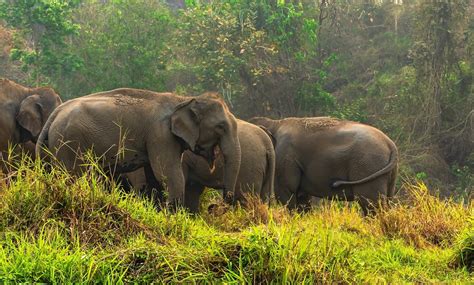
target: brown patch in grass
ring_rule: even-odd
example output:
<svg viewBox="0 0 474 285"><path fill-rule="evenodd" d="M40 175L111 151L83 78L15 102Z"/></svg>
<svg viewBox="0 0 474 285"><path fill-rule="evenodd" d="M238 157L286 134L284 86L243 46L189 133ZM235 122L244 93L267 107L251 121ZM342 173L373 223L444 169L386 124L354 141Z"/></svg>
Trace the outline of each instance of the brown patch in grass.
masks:
<svg viewBox="0 0 474 285"><path fill-rule="evenodd" d="M82 244L90 244L95 246L99 245L116 244L120 243L124 238L141 232L147 239L160 242L157 238L158 235L150 228L133 218L129 213L113 204L108 203L100 206L100 212L95 209L68 209L61 213L65 222L68 227L72 239L74 239L76 233Z"/></svg>
<svg viewBox="0 0 474 285"><path fill-rule="evenodd" d="M379 211L375 218L378 222L383 233L390 237L400 237L410 244L420 248L435 246L451 246L455 237L463 227L470 212L460 203L456 203L451 200L441 200L437 197L430 195L427 188L423 183L416 185L404 185L408 190L408 200L403 204L397 204L388 209Z"/></svg>
<svg viewBox="0 0 474 285"><path fill-rule="evenodd" d="M238 232L250 226L262 224L267 224L271 222L280 223L289 219L290 213L284 206L274 207L270 207L257 196L250 193L244 194L245 201L242 205L238 204L232 207L220 200L214 202L208 209L208 213L203 215L206 221L211 224L222 230L230 232Z"/></svg>
<svg viewBox="0 0 474 285"><path fill-rule="evenodd" d="M268 204L263 203L261 199L257 196L249 193L245 193L244 195L245 201L244 206L245 204L245 208L250 220L257 224L264 223L262 224L266 224L269 222L270 216L270 210Z"/></svg>

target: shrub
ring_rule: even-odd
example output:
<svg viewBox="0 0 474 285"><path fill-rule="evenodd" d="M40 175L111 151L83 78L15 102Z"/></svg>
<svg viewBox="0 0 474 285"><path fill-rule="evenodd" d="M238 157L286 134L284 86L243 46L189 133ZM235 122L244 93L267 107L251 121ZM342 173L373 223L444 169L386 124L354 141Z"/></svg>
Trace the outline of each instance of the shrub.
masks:
<svg viewBox="0 0 474 285"><path fill-rule="evenodd" d="M381 210L376 217L384 234L391 237L401 237L409 243L417 247L422 247L436 246L449 247L453 243L455 238L466 225L467 218L471 215L470 210L461 203L457 203L452 200L442 200L430 194L426 186L421 182L417 185L404 185L408 192L408 201L403 203L399 203L395 206L387 210Z"/></svg>

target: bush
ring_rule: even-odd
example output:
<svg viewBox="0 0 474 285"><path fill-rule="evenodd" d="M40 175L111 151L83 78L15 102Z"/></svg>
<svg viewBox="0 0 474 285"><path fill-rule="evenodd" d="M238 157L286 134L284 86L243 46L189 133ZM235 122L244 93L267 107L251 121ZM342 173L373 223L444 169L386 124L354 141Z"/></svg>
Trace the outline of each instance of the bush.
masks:
<svg viewBox="0 0 474 285"><path fill-rule="evenodd" d="M455 239L466 226L466 223L472 213L461 203L456 203L451 200L442 200L430 194L426 186L421 182L417 185L405 185L404 188L407 189L408 195L407 199L409 202L400 203L393 207L387 210L383 210L377 215L377 219L384 234L388 236L402 238L410 244L420 248L436 246L447 247L451 246Z"/></svg>
<svg viewBox="0 0 474 285"><path fill-rule="evenodd" d="M457 240L455 248L455 253L453 258L452 265L459 267L465 267L470 273L474 272L474 217L471 216L468 227L466 227L464 231L460 234Z"/></svg>

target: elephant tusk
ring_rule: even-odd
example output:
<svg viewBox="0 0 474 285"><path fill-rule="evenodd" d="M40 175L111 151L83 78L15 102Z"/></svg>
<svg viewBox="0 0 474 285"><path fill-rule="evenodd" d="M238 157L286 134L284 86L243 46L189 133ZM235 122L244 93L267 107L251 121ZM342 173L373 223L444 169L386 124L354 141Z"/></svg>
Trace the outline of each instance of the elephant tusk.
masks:
<svg viewBox="0 0 474 285"><path fill-rule="evenodd" d="M218 145L215 145L212 151L212 156L210 157L208 162L210 167L210 172L213 174L216 168L216 160L218 156L220 153L220 149Z"/></svg>

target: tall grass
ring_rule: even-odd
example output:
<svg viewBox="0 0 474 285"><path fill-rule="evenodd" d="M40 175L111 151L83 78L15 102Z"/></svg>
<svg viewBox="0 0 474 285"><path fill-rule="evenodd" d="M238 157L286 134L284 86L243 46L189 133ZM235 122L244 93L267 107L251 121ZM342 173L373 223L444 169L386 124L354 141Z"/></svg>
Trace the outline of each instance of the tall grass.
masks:
<svg viewBox="0 0 474 285"><path fill-rule="evenodd" d="M212 283L218 281L232 283L354 283L446 282L473 283L473 202L467 205L450 200L442 200L430 195L423 184L408 185L410 201L395 203L391 208L380 211L372 217L362 217L357 206L346 203L324 202L306 214L292 213L279 206L268 207L250 196L247 208L219 205L208 213L206 205L201 215L194 216L181 209L174 213L156 210L151 202L142 199L135 195L121 192L119 186L102 174L94 163L89 164L91 169L79 177L73 177L58 166L49 166L26 157L9 161L10 171L0 181L0 282L89 283L174 283L191 282ZM208 190L204 203L216 203L216 195Z"/></svg>

